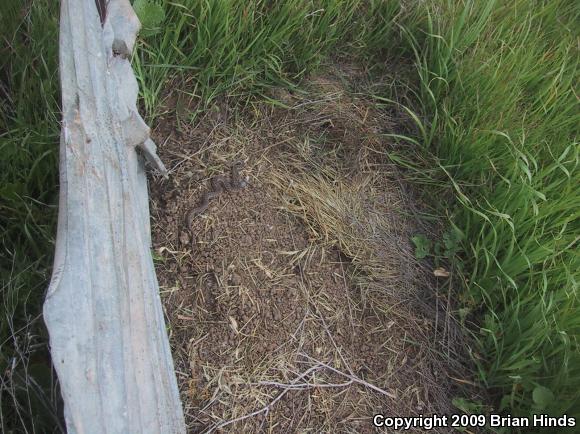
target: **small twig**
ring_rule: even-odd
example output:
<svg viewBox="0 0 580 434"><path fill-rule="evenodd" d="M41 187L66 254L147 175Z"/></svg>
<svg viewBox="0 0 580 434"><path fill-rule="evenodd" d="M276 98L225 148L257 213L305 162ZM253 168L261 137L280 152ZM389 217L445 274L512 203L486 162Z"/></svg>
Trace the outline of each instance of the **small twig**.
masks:
<svg viewBox="0 0 580 434"><path fill-rule="evenodd" d="M336 343L324 318L324 317L321 312L317 309L319 313L319 317L330 340L337 352L340 358L348 370L351 375L355 375L354 374L350 366L346 360L343 356L341 351Z"/></svg>
<svg viewBox="0 0 580 434"><path fill-rule="evenodd" d="M320 384L314 383L301 383L297 384L289 383L281 383L273 381L263 381L256 383L250 383L250 385L259 386L271 386L284 388L294 390L305 390L315 388L324 388L341 387L345 387L350 385L354 383L353 379L343 383L324 383Z"/></svg>
<svg viewBox="0 0 580 434"><path fill-rule="evenodd" d="M205 434L208 434L214 431L237 422L256 416L262 413L268 413L275 403L284 397L292 388L286 388L279 393L270 403L260 409L248 414L241 416L237 418L226 421L214 426L206 431L205 430ZM292 384L296 383L313 372L321 368L321 366L313 366L295 378Z"/></svg>
<svg viewBox="0 0 580 434"><path fill-rule="evenodd" d="M392 399L397 399L396 395L363 380L351 373L347 374L323 362L317 360L302 352L302 355L316 364L298 376L290 383L283 383L272 381L263 381L256 383L250 383L251 386L270 386L283 388L283 390L269 403L263 407L251 413L220 423L204 432L208 434L214 431L237 422L239 422L263 413L268 413L276 403L284 397L289 391L296 390L304 390L316 388L327 388L346 387L356 383L375 391ZM299 383L299 381L316 371L320 370L321 368L325 368L339 375L348 379L348 381L341 383L326 383L322 384L304 383Z"/></svg>
<svg viewBox="0 0 580 434"><path fill-rule="evenodd" d="M393 399L397 398L395 394L389 392L363 380L353 374L348 374L341 371L329 365L315 359L304 353L302 355L308 359L318 364L315 366L322 366L330 370L335 373L351 380L356 383L389 397Z"/></svg>

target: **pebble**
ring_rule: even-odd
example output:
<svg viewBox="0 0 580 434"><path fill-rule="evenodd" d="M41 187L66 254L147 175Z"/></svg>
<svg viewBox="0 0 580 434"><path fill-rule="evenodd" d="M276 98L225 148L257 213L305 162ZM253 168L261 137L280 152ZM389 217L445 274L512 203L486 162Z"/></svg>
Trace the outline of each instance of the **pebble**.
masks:
<svg viewBox="0 0 580 434"><path fill-rule="evenodd" d="M238 273L234 273L230 276L229 281L230 285L235 286L240 286L241 282L241 278Z"/></svg>
<svg viewBox="0 0 580 434"><path fill-rule="evenodd" d="M185 231L181 231L179 237L179 241L180 241L182 245L188 245L190 242L190 237L189 233Z"/></svg>

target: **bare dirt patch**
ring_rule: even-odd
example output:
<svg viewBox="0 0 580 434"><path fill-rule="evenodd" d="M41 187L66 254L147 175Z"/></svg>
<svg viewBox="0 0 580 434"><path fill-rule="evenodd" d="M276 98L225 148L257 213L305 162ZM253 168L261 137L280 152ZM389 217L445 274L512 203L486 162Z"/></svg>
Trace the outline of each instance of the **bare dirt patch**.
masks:
<svg viewBox="0 0 580 434"><path fill-rule="evenodd" d="M462 376L456 328L441 307L435 287L430 266L416 262L409 239L416 231L428 232L413 216L415 205L398 173L385 156L391 145L383 133L396 131L401 125L351 90L362 77L353 69L347 72L335 70L312 79L299 94L277 89L269 96L278 103L256 103L230 112L226 103L220 104L192 127L169 118L162 120L155 132L160 155L171 171L170 181L154 179L151 184L153 236L157 270L170 329L170 337L188 426L191 432L371 432L373 414L410 415L452 412L455 379ZM246 162L242 172L249 186L243 190L223 194L211 203L206 212L195 219L191 231L184 225L184 215L199 201L212 176L228 173L229 165L237 159Z"/></svg>

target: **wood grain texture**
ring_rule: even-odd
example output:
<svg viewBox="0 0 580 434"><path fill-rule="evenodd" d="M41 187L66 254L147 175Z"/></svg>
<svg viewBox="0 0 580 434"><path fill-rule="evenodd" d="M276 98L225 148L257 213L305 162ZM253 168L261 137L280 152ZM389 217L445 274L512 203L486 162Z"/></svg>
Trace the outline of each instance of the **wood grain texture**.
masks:
<svg viewBox="0 0 580 434"><path fill-rule="evenodd" d="M64 399L68 433L185 433L185 427L151 253L147 185L143 155L162 173L166 173L155 152L155 146L149 137L150 130L136 110L138 87L129 60L140 24L127 0L108 0L105 23L101 23L95 0L61 0L60 67L63 117L60 150L60 191L58 231L53 275L44 305L44 317L50 336L51 352Z"/></svg>

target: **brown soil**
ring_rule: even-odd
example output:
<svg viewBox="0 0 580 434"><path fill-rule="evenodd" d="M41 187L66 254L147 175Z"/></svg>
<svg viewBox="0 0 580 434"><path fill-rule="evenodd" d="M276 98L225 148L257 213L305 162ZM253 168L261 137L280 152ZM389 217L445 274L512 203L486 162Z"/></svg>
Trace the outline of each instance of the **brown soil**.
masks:
<svg viewBox="0 0 580 434"><path fill-rule="evenodd" d="M400 130L404 121L375 110L370 102L353 94L352 89L364 81L360 71L342 68L311 79L302 94L276 90L269 96L282 104L256 103L230 111L225 101L192 126L167 116L155 131L160 156L170 170L170 180L153 179L151 186L154 249L180 389L190 432L373 432L372 416L377 413L403 416L451 412L454 383L462 376L454 323L440 306L446 303L447 293L438 296L431 266L415 261L409 239L414 233L430 231L413 218L416 205L395 167L390 164L386 154L393 146L383 134ZM206 212L195 219L191 233L184 225L184 215L199 201L212 176L228 173L229 164L240 159L246 162L242 173L249 183L247 189L223 194L212 202Z"/></svg>

